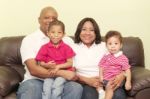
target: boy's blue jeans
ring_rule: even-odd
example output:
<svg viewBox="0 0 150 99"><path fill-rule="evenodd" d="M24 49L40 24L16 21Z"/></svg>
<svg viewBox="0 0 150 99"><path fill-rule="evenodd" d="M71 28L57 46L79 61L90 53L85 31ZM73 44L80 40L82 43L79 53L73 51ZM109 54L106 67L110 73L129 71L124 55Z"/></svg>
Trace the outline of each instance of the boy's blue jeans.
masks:
<svg viewBox="0 0 150 99"><path fill-rule="evenodd" d="M60 77L55 77L57 78L48 78L44 80L43 88L42 99L63 99L61 98L63 91L64 85L66 81L64 78Z"/></svg>

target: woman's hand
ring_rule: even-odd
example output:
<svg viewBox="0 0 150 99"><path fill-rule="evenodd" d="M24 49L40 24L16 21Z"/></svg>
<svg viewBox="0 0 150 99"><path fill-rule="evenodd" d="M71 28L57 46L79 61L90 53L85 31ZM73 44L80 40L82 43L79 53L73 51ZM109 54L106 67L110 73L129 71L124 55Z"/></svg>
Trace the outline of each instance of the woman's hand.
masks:
<svg viewBox="0 0 150 99"><path fill-rule="evenodd" d="M118 86L119 88L121 84L125 78L124 74L122 73L124 72L121 73L115 77L111 80L110 81L110 85L114 90L118 88Z"/></svg>
<svg viewBox="0 0 150 99"><path fill-rule="evenodd" d="M100 82L99 77L93 77L89 78L89 85L94 87L97 88L100 86Z"/></svg>
<svg viewBox="0 0 150 99"><path fill-rule="evenodd" d="M79 75L78 78L79 76L79 81L82 83L84 83L88 85L96 88L100 86L100 84L99 77L90 77L90 78L82 76Z"/></svg>

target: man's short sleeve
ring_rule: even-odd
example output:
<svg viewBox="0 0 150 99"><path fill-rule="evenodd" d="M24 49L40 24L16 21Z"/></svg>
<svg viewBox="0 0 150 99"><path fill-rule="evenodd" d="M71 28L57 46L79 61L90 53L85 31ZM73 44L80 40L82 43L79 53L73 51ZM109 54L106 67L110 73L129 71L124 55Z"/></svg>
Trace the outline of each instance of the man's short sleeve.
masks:
<svg viewBox="0 0 150 99"><path fill-rule="evenodd" d="M34 58L35 58L36 55L34 51L35 48L33 47L35 46L33 42L32 44L32 40L28 38L25 37L22 42L20 50L21 55L22 59L22 63L24 64L24 63L27 59Z"/></svg>

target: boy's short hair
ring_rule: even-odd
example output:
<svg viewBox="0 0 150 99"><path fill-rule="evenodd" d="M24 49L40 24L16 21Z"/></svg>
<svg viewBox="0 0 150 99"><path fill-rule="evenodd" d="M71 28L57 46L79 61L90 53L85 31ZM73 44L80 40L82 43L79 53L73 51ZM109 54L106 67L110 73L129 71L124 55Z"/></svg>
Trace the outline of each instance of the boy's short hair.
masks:
<svg viewBox="0 0 150 99"><path fill-rule="evenodd" d="M110 32L109 30L105 36L105 41L107 44L107 40L111 37L115 36L116 38L117 36L120 41L121 44L123 39L121 33L117 31L111 30Z"/></svg>
<svg viewBox="0 0 150 99"><path fill-rule="evenodd" d="M65 26L63 22L59 20L55 20L49 23L48 32L52 26L57 25L61 26L64 34L65 32Z"/></svg>

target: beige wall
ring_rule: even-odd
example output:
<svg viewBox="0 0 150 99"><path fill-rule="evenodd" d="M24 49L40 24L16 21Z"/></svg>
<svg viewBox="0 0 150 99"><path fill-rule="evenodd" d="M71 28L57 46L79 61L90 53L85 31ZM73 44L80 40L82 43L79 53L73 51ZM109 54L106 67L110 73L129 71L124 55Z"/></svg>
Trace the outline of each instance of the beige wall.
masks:
<svg viewBox="0 0 150 99"><path fill-rule="evenodd" d="M7 36L25 35L34 31L39 26L38 23L37 19L41 8L50 5L56 8L59 14L59 19L60 19L65 23L66 27L66 33L69 35L73 35L75 31L77 25L80 20L85 17L92 17L97 21L100 26L102 35L105 35L106 32L111 29L120 31L121 32L123 36L136 36L141 38L144 44L145 56L146 67L150 70L150 53L149 48L150 44L148 44L150 41L150 0L0 0L0 37Z"/></svg>

